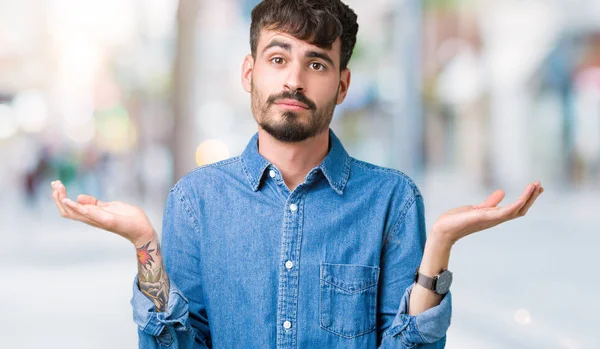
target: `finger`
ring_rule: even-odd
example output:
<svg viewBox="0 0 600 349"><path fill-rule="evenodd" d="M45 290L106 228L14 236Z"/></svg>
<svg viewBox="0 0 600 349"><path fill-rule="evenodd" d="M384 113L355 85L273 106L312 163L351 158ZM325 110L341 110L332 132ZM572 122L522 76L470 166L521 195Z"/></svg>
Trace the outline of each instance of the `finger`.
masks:
<svg viewBox="0 0 600 349"><path fill-rule="evenodd" d="M475 209L494 207L498 205L501 202L505 195L504 191L500 190L497 190L494 192L485 199L484 202L478 205L474 206Z"/></svg>
<svg viewBox="0 0 600 349"><path fill-rule="evenodd" d="M96 198L90 195L85 194L81 194L79 195L78 196L77 201L79 204L86 205L96 205L101 207L105 207L109 204Z"/></svg>
<svg viewBox="0 0 600 349"><path fill-rule="evenodd" d="M62 205L62 208L66 214L66 216L62 216L68 218L76 219L80 218L77 213L76 213L71 209L67 206L64 205L63 200L67 197L66 194L66 189L62 183L58 179L55 183L55 188L57 192L57 194L58 204Z"/></svg>
<svg viewBox="0 0 600 349"><path fill-rule="evenodd" d="M504 207L500 207L496 209L489 210L485 213L486 219L493 220L499 220L501 223L517 217L519 211L525 204L529 198L532 194L536 187L535 183L527 186L519 198L513 203L509 205Z"/></svg>
<svg viewBox="0 0 600 349"><path fill-rule="evenodd" d="M61 216L67 218L68 214L60 200L58 196L58 191L56 188L56 182L52 182L53 191L52 192L53 201L54 201Z"/></svg>
<svg viewBox="0 0 600 349"><path fill-rule="evenodd" d="M532 195L532 198L530 198L525 206L520 210L520 214L525 215L528 211L533 205L537 199L541 194L543 191L543 186L542 188L541 186L537 188L534 195Z"/></svg>
<svg viewBox="0 0 600 349"><path fill-rule="evenodd" d="M61 205L65 213L63 217L72 219L84 222L91 225L98 227L98 223L83 215L78 211L73 209L73 207L65 204L64 200L66 199L72 202L72 200L68 199L66 195L66 189L60 181L56 181L55 186L56 187L58 204Z"/></svg>
<svg viewBox="0 0 600 349"><path fill-rule="evenodd" d="M499 224L506 221L520 216L521 211L527 204L531 202L530 207L533 202L531 200L535 201L535 197L539 196L538 190L541 186L540 182L536 180L536 182L527 186L522 194L515 203L505 207L483 207L483 204L479 205L480 208L484 209L479 217L483 217L484 220L488 222L495 222L494 225ZM496 192L490 196L486 201L490 200L490 199Z"/></svg>
<svg viewBox="0 0 600 349"><path fill-rule="evenodd" d="M505 220L516 218L520 209L523 207L534 192L536 188L536 183L532 184L529 184L521 195L514 203L503 208L498 211L502 219Z"/></svg>
<svg viewBox="0 0 600 349"><path fill-rule="evenodd" d="M64 198L62 202L66 206L70 208L75 214L78 218L77 219L84 222L96 227L104 229L104 225L99 216L95 211L98 210L97 206L91 205L82 205L73 201L68 198Z"/></svg>
<svg viewBox="0 0 600 349"><path fill-rule="evenodd" d="M98 227L104 229L109 229L113 228L114 215L106 211L100 207L95 205L83 205L66 198L64 201L65 205L67 205L77 212L82 216L89 220Z"/></svg>
<svg viewBox="0 0 600 349"><path fill-rule="evenodd" d="M538 186L534 192L534 193L529 199L525 205L521 209L518 214L520 216L524 216L528 211L535 201L543 191L543 187L541 186L542 185Z"/></svg>

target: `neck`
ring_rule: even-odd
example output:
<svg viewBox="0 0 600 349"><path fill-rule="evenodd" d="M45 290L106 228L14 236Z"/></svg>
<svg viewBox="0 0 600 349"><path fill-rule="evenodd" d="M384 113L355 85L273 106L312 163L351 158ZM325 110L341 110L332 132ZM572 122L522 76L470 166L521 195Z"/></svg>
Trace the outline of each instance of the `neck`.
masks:
<svg viewBox="0 0 600 349"><path fill-rule="evenodd" d="M329 129L315 136L299 142L291 143L280 142L265 131L259 127L258 132L259 147L258 151L263 157L276 166L281 172L286 185L292 191L303 182L305 177L310 170L320 164L326 156L329 150Z"/></svg>

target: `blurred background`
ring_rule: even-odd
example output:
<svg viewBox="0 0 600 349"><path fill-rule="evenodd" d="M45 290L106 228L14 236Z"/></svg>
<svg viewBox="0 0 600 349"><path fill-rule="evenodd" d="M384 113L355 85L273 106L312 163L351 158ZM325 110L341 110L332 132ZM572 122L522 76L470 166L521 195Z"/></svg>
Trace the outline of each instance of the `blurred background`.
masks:
<svg viewBox="0 0 600 349"><path fill-rule="evenodd" d="M506 190L505 204L515 200L528 183L540 179L546 190L525 217L468 237L454 246L450 267L454 272L452 324L446 348L600 348L597 252L600 224L600 0L346 0L359 16L360 31L350 67L353 75L348 97L335 111L332 127L352 157L404 171L415 180L424 194L429 227L446 209L480 202L496 188ZM257 127L250 112L250 99L240 85L241 60L249 51L249 13L258 0L103 0L0 0L0 285L0 337L4 348L136 348L137 336L129 302L133 277L137 271L133 247L121 237L61 217L52 201L50 181L60 178L72 199L85 192L106 201L119 200L142 206L159 232L163 206L169 187L194 167L240 154Z"/></svg>

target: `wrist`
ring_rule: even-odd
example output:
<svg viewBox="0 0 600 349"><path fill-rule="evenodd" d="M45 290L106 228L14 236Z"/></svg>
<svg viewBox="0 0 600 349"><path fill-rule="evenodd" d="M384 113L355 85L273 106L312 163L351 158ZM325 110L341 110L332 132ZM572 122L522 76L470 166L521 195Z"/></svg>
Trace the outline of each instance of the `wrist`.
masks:
<svg viewBox="0 0 600 349"><path fill-rule="evenodd" d="M136 249L142 246L148 242L154 240L158 240L158 234L153 230L140 236L134 240L130 240Z"/></svg>
<svg viewBox="0 0 600 349"><path fill-rule="evenodd" d="M427 243L434 245L439 249L445 249L450 250L456 241L451 238L448 234L442 231L436 230L432 230L427 238Z"/></svg>
<svg viewBox="0 0 600 349"><path fill-rule="evenodd" d="M445 269L448 269L449 259L452 246L452 242L441 235L432 233L427 239L420 267L420 271L424 276L433 277Z"/></svg>

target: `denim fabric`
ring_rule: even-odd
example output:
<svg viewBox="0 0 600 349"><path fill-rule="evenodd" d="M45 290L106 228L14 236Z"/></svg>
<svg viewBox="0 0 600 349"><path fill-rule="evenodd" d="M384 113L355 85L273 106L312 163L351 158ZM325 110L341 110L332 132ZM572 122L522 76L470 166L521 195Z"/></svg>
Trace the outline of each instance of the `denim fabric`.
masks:
<svg viewBox="0 0 600 349"><path fill-rule="evenodd" d="M153 304L140 292L134 279L132 304L138 331L140 348L382 348L444 348L451 315L451 294L447 293L440 304L416 316L408 315L409 296L412 289L414 272L420 264L426 239L423 199L417 186L402 172L359 161L349 156L332 130L327 157L306 175L305 181L291 192L284 182L280 170L258 153L258 134L254 135L241 155L192 170L177 182L169 192L164 212L162 235L162 253L171 283L168 310L164 313L155 313Z"/></svg>

